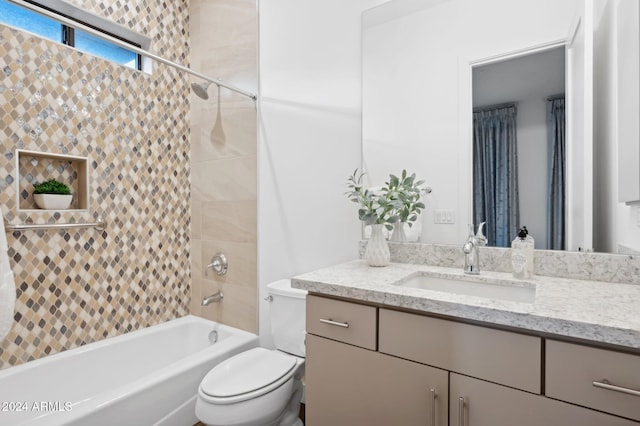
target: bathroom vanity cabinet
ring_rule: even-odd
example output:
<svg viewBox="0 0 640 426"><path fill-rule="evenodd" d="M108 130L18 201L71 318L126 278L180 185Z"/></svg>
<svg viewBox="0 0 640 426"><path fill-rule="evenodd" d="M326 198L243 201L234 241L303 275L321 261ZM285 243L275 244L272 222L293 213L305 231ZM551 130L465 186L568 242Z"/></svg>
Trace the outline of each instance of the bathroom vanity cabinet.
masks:
<svg viewBox="0 0 640 426"><path fill-rule="evenodd" d="M448 372L417 363L385 355L378 352L346 344L309 334L307 338L306 397L306 425L350 425L428 425L447 426Z"/></svg>
<svg viewBox="0 0 640 426"><path fill-rule="evenodd" d="M307 301L306 417L308 426L365 424L369 425L500 426L578 425L585 426L640 426L640 395L633 394L640 384L640 356L548 339L535 335L476 325L347 300L340 300L309 294ZM607 380L618 385L616 389L597 387L591 382Z"/></svg>

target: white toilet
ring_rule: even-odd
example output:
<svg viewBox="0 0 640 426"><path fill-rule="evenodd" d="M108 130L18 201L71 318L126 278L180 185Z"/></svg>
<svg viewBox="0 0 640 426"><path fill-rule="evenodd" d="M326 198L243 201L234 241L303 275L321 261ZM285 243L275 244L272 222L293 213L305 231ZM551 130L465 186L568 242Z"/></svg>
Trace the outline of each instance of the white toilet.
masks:
<svg viewBox="0 0 640 426"><path fill-rule="evenodd" d="M267 286L271 303L270 308L271 332L276 351L263 348L255 348L236 355L220 363L209 372L200 383L196 405L196 415L201 422L210 426L297 426L302 424L298 417L300 403L302 396L302 386L301 379L304 374L305 305L307 291L291 288L289 279L274 282Z"/></svg>

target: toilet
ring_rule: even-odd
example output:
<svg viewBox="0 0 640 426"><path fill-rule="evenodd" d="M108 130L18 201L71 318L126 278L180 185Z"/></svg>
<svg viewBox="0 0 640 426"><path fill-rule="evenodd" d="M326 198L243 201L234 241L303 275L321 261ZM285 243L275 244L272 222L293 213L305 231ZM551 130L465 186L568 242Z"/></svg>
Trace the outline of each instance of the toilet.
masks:
<svg viewBox="0 0 640 426"><path fill-rule="evenodd" d="M271 335L276 349L254 348L236 355L222 362L208 372L200 384L196 404L196 415L201 422L210 426L303 426L298 416L303 390L301 379L304 374L305 305L307 291L291 288L289 279L274 282L267 285L270 304Z"/></svg>

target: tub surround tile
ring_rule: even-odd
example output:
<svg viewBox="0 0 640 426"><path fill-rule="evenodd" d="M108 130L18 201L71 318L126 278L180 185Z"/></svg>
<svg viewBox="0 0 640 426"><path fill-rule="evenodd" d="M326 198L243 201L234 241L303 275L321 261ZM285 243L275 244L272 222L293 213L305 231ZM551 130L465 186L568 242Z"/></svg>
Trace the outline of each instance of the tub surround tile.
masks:
<svg viewBox="0 0 640 426"><path fill-rule="evenodd" d="M257 150L256 139L256 116L255 111L250 105L237 107L226 104L220 111L222 121L220 126L224 133L224 141L221 142L213 121L217 122L221 120L217 117L218 111L216 100L217 93L212 89L212 96L214 100L205 101L198 99L193 101L196 116L194 120L198 122L192 128L192 153L191 160L193 164L218 159L256 155Z"/></svg>
<svg viewBox="0 0 640 426"><path fill-rule="evenodd" d="M0 369L187 315L191 298L189 246L189 137L188 110L189 80L183 73L158 63L153 63L153 74L138 72L18 30L0 25L0 56L6 65L0 73L0 132L3 150L0 160L0 206L8 222L87 222L102 217L107 223L106 231L84 230L44 231L7 234L12 268L16 277L17 297L14 327L8 337L0 342ZM41 152L89 157L90 204L88 211L18 211L16 188L15 148ZM188 4L184 2L130 1L125 8L113 0L71 0L79 7L151 37L154 52L180 63L188 63ZM31 175L57 177L56 171L35 167Z"/></svg>
<svg viewBox="0 0 640 426"><path fill-rule="evenodd" d="M199 98L192 92L189 96L190 105L193 105L193 109L190 110L189 115L189 121L191 124L191 150L192 154L190 157L190 161L192 165L195 161L193 155L193 150L195 146L200 146L201 142L201 129L202 125L199 111L196 110Z"/></svg>
<svg viewBox="0 0 640 426"><path fill-rule="evenodd" d="M194 315L204 317L202 310L201 302L204 295L203 290L205 286L205 281L201 278L192 278L191 295L190 313ZM205 295L211 294L210 292Z"/></svg>
<svg viewBox="0 0 640 426"><path fill-rule="evenodd" d="M191 235L200 235L202 232L202 203L200 200L196 200L192 198L191 201L191 207L190 211L191 215L191 225L190 229Z"/></svg>
<svg viewBox="0 0 640 426"><path fill-rule="evenodd" d="M208 49L208 55L203 59L202 64L204 68L224 68L230 77L228 80L249 90L255 90L256 86L257 76L256 69L250 65L251 61L255 59L255 45L250 42L246 43L236 43ZM225 100L233 100L232 93L221 87L221 94ZM242 97L235 100L240 101Z"/></svg>
<svg viewBox="0 0 640 426"><path fill-rule="evenodd" d="M191 275L192 279L199 279L203 277L204 273L204 267L205 263L202 262L202 248L203 242L200 240L191 240L191 254L190 258L191 264Z"/></svg>
<svg viewBox="0 0 640 426"><path fill-rule="evenodd" d="M206 307L192 305L192 313L252 332L257 332L257 250L256 246L257 222L257 119L255 102L222 87L219 92L214 85L210 85L208 101L192 96L192 136L191 153L192 175L191 183L194 200L199 203L199 228L192 228L191 240L201 243L200 262L202 269L216 252L223 252L229 260L229 270L225 276L218 276L212 271L193 282L193 297L198 297L198 305L202 297L222 289L225 295L224 301ZM257 44L258 16L255 0L190 0L191 62L194 68L208 75L215 76L250 91L257 89Z"/></svg>
<svg viewBox="0 0 640 426"><path fill-rule="evenodd" d="M531 303L515 302L398 286L398 282L413 274L428 273L451 277L465 276L460 268L401 263L392 263L389 267L377 268L370 267L362 260L357 260L297 276L292 279L292 286L313 292L431 313L513 327L640 350L640 311L637 304L640 299L640 286L636 285L539 276L530 281L536 285L535 300ZM485 271L473 278L490 282L497 280L513 280L510 273Z"/></svg>
<svg viewBox="0 0 640 426"><path fill-rule="evenodd" d="M201 25L213 28L226 36L224 42L229 43L248 42L255 43L255 37L258 21L257 23L256 2L229 0L216 0L215 14L207 14L202 16L199 21Z"/></svg>
<svg viewBox="0 0 640 426"><path fill-rule="evenodd" d="M257 205L256 200L241 200L239 201L227 201L207 202L202 204L202 235L204 239L216 239L224 241L237 242L256 242L257 214Z"/></svg>
<svg viewBox="0 0 640 426"><path fill-rule="evenodd" d="M196 200L207 201L240 200L252 200L257 198L256 187L256 181L257 159L256 155L238 158L219 160L214 160L206 162L193 164L192 169L192 193Z"/></svg>

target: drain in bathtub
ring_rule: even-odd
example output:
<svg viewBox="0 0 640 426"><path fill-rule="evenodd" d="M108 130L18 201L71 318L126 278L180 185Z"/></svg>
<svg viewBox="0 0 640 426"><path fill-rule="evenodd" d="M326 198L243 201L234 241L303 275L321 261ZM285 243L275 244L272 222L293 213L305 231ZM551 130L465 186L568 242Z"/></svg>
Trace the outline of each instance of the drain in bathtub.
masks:
<svg viewBox="0 0 640 426"><path fill-rule="evenodd" d="M209 340L210 343L213 344L217 342L218 338L218 331L215 329L211 331L208 336Z"/></svg>

